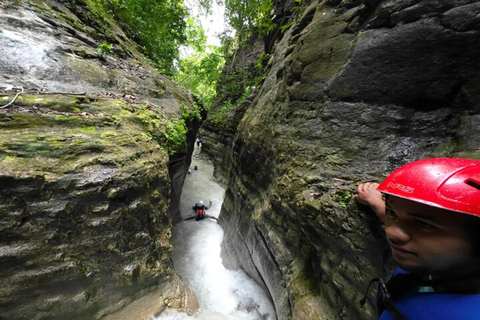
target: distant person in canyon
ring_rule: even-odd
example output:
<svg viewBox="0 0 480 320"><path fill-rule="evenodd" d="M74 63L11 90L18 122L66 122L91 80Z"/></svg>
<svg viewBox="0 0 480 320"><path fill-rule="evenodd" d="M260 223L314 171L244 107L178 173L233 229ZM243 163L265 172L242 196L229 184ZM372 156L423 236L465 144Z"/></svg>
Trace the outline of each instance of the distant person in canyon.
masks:
<svg viewBox="0 0 480 320"><path fill-rule="evenodd" d="M187 220L194 219L197 221L202 220L208 218L218 221L218 218L215 217L210 215L206 214L206 210L207 210L212 207L212 203L210 200L209 205L209 207L205 206L204 201L200 200L199 202L192 207L196 214L195 216L185 219Z"/></svg>
<svg viewBox="0 0 480 320"><path fill-rule="evenodd" d="M379 291L377 295L377 309L380 320L401 319L444 319L480 319L480 161L448 158L437 158L417 161L405 165L396 170L381 183L363 183L358 186L356 198L359 203L369 206L384 223L386 236L392 252L392 257L399 265L388 282L378 279L371 280L380 282Z"/></svg>

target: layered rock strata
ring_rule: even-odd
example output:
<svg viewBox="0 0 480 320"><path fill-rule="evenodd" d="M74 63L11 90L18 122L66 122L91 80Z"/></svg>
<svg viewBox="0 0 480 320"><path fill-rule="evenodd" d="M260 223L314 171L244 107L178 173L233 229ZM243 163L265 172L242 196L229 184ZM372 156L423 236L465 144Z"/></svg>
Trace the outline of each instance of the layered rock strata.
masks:
<svg viewBox="0 0 480 320"><path fill-rule="evenodd" d="M229 130L225 136L235 136L232 145L220 146L231 153L223 167L230 167L228 188L220 218L225 230L223 256L231 268L241 268L269 290L280 319L371 319L373 315L373 291L365 308L360 307L359 302L370 280L388 269L389 254L378 218L363 208L359 209L352 198L357 184L362 181L381 181L387 173L404 163L421 158L439 156L480 159L480 100L479 73L480 25L476 17L480 11L479 2L475 1L311 1L276 46L269 73L233 135Z"/></svg>
<svg viewBox="0 0 480 320"><path fill-rule="evenodd" d="M207 120L202 125L199 132L200 145L202 154L207 155L214 164L214 175L219 181L228 182L231 170L232 145L235 138L237 128L247 109L252 102L253 94L247 98L247 99L237 106L226 115L227 121L220 124Z"/></svg>
<svg viewBox="0 0 480 320"><path fill-rule="evenodd" d="M37 1L26 4L6 1L0 5L0 275L2 285L0 292L1 319L98 319L102 318L147 319L169 306L192 313L199 307L196 298L174 272L170 256L171 215L178 210L171 199L180 195L194 139L190 137L190 147L177 153L174 164L170 161L168 144L162 143L161 135L169 118L180 116L180 106L192 107L193 98L149 66L115 24L109 30L118 41L115 57L99 56L95 48L103 41L101 32L86 25L64 5L57 2Z"/></svg>

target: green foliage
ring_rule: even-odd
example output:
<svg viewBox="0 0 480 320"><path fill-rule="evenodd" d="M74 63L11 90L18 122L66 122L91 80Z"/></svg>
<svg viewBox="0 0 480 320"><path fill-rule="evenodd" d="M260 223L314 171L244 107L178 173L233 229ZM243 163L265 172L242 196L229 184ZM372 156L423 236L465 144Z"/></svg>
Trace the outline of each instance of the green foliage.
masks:
<svg viewBox="0 0 480 320"><path fill-rule="evenodd" d="M188 22L187 35L190 48L194 50L194 53L181 59L178 63L177 72L175 75L175 81L180 85L195 95L200 101L200 102L207 110L212 104L216 94L216 89L221 78L222 71L224 64L224 59L220 52L219 48L206 45L207 38L202 27L189 17Z"/></svg>
<svg viewBox="0 0 480 320"><path fill-rule="evenodd" d="M237 100L233 103L232 103L228 101L224 102L221 106L213 111L210 116L211 121L216 125L225 125L229 121L228 117L228 113L232 110L238 105L242 103L248 96L251 92L252 91L252 87L248 87Z"/></svg>
<svg viewBox="0 0 480 320"><path fill-rule="evenodd" d="M111 51L112 47L113 46L105 42L101 44L96 48L98 55L100 58L104 58L104 55L107 54L112 55L110 56L114 57L114 55Z"/></svg>
<svg viewBox="0 0 480 320"><path fill-rule="evenodd" d="M126 115L131 112L135 115L135 119L139 119L145 131L143 138L147 141L155 140L159 144L160 148L164 148L168 150L169 154L174 154L173 150L170 146L169 136L170 137L169 131L173 130L170 128L167 129L167 125L168 121L166 121L163 115L150 107L152 105L148 102L145 102L145 104L138 106L129 105L127 104L123 105L123 108L127 111ZM172 145L176 145L176 143L172 143Z"/></svg>
<svg viewBox="0 0 480 320"><path fill-rule="evenodd" d="M223 57L219 53L219 48L209 47L211 53L203 52L199 52L189 56L179 61L179 70L175 78L176 82L197 96L205 107L207 109L211 106L216 95L216 88L221 79L222 71L225 61Z"/></svg>
<svg viewBox="0 0 480 320"><path fill-rule="evenodd" d="M229 111L233 110L235 107L235 105L227 101L220 108L216 109L214 114L210 115L210 120L216 125L226 124L228 121L227 117L226 117Z"/></svg>
<svg viewBox="0 0 480 320"><path fill-rule="evenodd" d="M342 207L346 207L351 199L352 198L352 194L346 191L337 191L333 196L334 200L338 202L339 202Z"/></svg>
<svg viewBox="0 0 480 320"><path fill-rule="evenodd" d="M173 155L184 150L186 148L187 136L188 128L186 123L191 122L201 119L200 111L200 107L198 105L194 104L191 109L184 105L180 105L181 113L181 118L173 118L166 122L165 129L160 132L160 142L162 145L166 145L169 155Z"/></svg>
<svg viewBox="0 0 480 320"><path fill-rule="evenodd" d="M265 62L268 58L268 54L264 53L262 53L258 56L256 65L255 65L257 69L261 70L265 67L264 64L264 60Z"/></svg>
<svg viewBox="0 0 480 320"><path fill-rule="evenodd" d="M233 57L232 65L234 64L238 51L247 50L251 43L249 42L255 33L260 37L273 31L276 27L272 20L271 14L273 6L272 0L225 0L225 14L231 27L235 30L235 34L233 38L225 37L222 42L222 50L225 57ZM245 82L246 77L242 69L241 73L243 89L250 85ZM231 69L226 71L231 73Z"/></svg>
<svg viewBox="0 0 480 320"><path fill-rule="evenodd" d="M234 36L227 36L226 33L222 40L222 56L225 57L225 65L221 79L217 86L217 100L221 100L222 106L218 111L225 112L227 102L234 104L247 89L255 86L264 78L266 57L265 55L259 55L257 62L254 53L261 49L261 44L257 43L258 39L271 32L277 28L271 16L273 9L273 0L225 0L225 15L230 25L234 32Z"/></svg>
<svg viewBox="0 0 480 320"><path fill-rule="evenodd" d="M253 88L251 87L247 87L245 91L242 94L237 100L235 103L235 105L237 105L243 102L248 96L252 91Z"/></svg>
<svg viewBox="0 0 480 320"><path fill-rule="evenodd" d="M169 155L173 155L178 152L182 150L186 147L186 140L187 128L184 120L177 118L173 118L166 123L165 131L163 133L162 137L167 146Z"/></svg>
<svg viewBox="0 0 480 320"><path fill-rule="evenodd" d="M170 75L175 74L174 61L179 57L179 46L188 43L187 31L188 24L187 20L188 12L182 0L86 0L90 3L93 12L100 16L105 15L113 15L114 18L125 26L124 30L128 33L130 37L136 41L144 52L156 65L163 73Z"/></svg>
<svg viewBox="0 0 480 320"><path fill-rule="evenodd" d="M270 34L269 33L275 30L276 26L276 25L273 21L271 14L273 8L273 4L272 0L264 0L259 2L261 3L260 9L258 13L258 16L254 19L256 27L258 28L260 35Z"/></svg>
<svg viewBox="0 0 480 320"><path fill-rule="evenodd" d="M183 118L184 114L189 120L196 116L197 109L188 110L186 107L182 107L182 118L173 118L166 121L162 114L153 108L151 103L147 102L143 105L130 109L126 106L127 110L134 112L141 123L146 132L144 138L147 140L156 140L162 148L167 148L169 155L173 155L185 149L186 145L186 135L188 130L184 119Z"/></svg>
<svg viewBox="0 0 480 320"><path fill-rule="evenodd" d="M261 33L266 34L272 30L271 13L273 6L272 0L225 0L225 14L232 28L236 30L236 32L241 34L240 38L246 39L252 32L254 30L260 31Z"/></svg>
<svg viewBox="0 0 480 320"><path fill-rule="evenodd" d="M288 21L286 24L281 26L280 28L281 32L283 32L292 26L293 22L292 21Z"/></svg>
<svg viewBox="0 0 480 320"><path fill-rule="evenodd" d="M188 122L200 121L201 119L200 107L196 104L195 103L191 109L186 106L182 104L180 107L181 113L181 118Z"/></svg>
<svg viewBox="0 0 480 320"><path fill-rule="evenodd" d="M198 53L201 53L205 51L206 46L207 38L203 29L202 26L196 23L195 22L193 18L189 17L187 20L187 26L186 33L188 41L188 45Z"/></svg>

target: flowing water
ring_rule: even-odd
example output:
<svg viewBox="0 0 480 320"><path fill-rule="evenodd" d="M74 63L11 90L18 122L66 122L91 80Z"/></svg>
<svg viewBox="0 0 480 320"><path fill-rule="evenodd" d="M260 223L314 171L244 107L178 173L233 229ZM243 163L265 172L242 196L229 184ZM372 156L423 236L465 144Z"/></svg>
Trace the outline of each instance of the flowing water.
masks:
<svg viewBox="0 0 480 320"><path fill-rule="evenodd" d="M196 316L190 317L182 313L171 312L154 319L159 320L171 319L180 320L194 319L213 320L276 320L276 315L266 292L244 273L240 271L229 270L224 267L220 255L223 229L215 220L206 219L201 221L187 220L180 223L174 227L172 238L174 249L172 254L175 268L198 297L200 308ZM219 216L225 189L213 179L213 167L211 163L198 158L198 152L196 149L192 162L192 173L187 176L182 193L181 204L181 214L184 219L195 215L191 207L202 199L208 207L208 202L212 200L212 207L206 212L215 217ZM198 165L198 170L193 170L194 165Z"/></svg>

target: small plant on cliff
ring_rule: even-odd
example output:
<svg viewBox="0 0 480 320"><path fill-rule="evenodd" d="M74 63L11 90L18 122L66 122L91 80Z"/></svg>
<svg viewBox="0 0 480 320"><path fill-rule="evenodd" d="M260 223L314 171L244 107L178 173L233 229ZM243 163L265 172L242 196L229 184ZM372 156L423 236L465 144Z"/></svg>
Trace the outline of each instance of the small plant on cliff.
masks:
<svg viewBox="0 0 480 320"><path fill-rule="evenodd" d="M173 118L166 123L165 130L163 133L163 137L164 143L166 143L169 155L173 155L185 148L186 144L186 140L187 128L183 119Z"/></svg>
<svg viewBox="0 0 480 320"><path fill-rule="evenodd" d="M114 55L111 51L112 47L113 46L109 44L104 42L105 43L100 44L96 49L99 58L103 59L105 58L105 54L107 54L113 57L114 57Z"/></svg>
<svg viewBox="0 0 480 320"><path fill-rule="evenodd" d="M211 121L216 125L219 125L228 123L228 120L226 116L228 112L234 109L235 105L227 101L219 108L215 110L215 113L210 116Z"/></svg>
<svg viewBox="0 0 480 320"><path fill-rule="evenodd" d="M280 27L280 29L282 33L286 31L287 29L291 27L293 23L292 21L288 21L288 22Z"/></svg>
<svg viewBox="0 0 480 320"><path fill-rule="evenodd" d="M189 122L200 121L201 119L200 107L196 104L193 105L192 108L188 108L187 106L182 104L180 107L181 113L181 117L186 121L184 122Z"/></svg>
<svg viewBox="0 0 480 320"><path fill-rule="evenodd" d="M233 110L237 106L245 101L255 87L247 87L239 98L233 103L229 101L225 101L220 107L215 109L211 111L209 117L214 125L226 125L229 121L228 116L229 112Z"/></svg>
<svg viewBox="0 0 480 320"><path fill-rule="evenodd" d="M300 6L302 5L302 0L295 0L296 6L292 7L293 10L300 10Z"/></svg>
<svg viewBox="0 0 480 320"><path fill-rule="evenodd" d="M334 195L333 197L335 201L339 202L342 207L346 207L350 201L352 197L352 194L348 192L344 191L337 191Z"/></svg>
<svg viewBox="0 0 480 320"><path fill-rule="evenodd" d="M162 114L155 110L153 105L147 101L142 105L129 110L135 113L137 119L139 119L145 131L144 137L146 141L154 140L158 143L160 148L168 150L169 155L173 155L185 149L186 145L186 135L188 131L184 118L173 118L167 121ZM182 111L183 114L187 113L187 111Z"/></svg>
<svg viewBox="0 0 480 320"><path fill-rule="evenodd" d="M260 53L257 58L257 62L255 66L257 69L262 70L265 68L265 62L268 60L269 56L268 54L264 53Z"/></svg>

